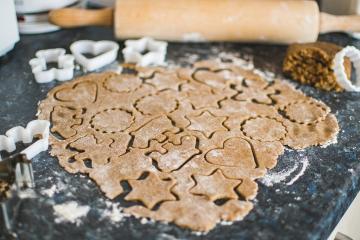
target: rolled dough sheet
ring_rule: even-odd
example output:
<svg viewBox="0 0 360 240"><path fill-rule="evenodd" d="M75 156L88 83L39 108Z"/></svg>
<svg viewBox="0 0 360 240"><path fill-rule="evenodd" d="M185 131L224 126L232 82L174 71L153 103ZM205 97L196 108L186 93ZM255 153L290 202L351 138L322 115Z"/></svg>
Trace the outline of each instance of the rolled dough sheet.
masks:
<svg viewBox="0 0 360 240"><path fill-rule="evenodd" d="M251 200L255 198L258 188L255 180L264 176L268 170L274 167L285 146L295 149L302 149L327 143L336 137L339 130L337 120L324 103L308 97L285 82L277 80L269 83L251 71L245 70L230 63L222 63L214 61L196 62L192 68L180 68L171 70L163 68L137 68L137 74L98 73L87 75L52 89L39 106L40 113L39 118L52 121L51 154L57 157L61 165L70 173L85 173L96 182L108 198L112 199L123 193L125 200L134 204L124 210L135 216L173 223L192 230L206 232L214 228L218 222L239 220L245 217L253 207ZM121 184L125 181L131 186L131 191L125 191Z"/></svg>

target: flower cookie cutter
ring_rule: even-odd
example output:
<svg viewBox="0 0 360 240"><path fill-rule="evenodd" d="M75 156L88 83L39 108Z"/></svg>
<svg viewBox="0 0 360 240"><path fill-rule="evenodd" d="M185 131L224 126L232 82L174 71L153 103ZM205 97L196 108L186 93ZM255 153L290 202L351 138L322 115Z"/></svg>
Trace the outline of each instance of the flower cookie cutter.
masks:
<svg viewBox="0 0 360 240"><path fill-rule="evenodd" d="M36 58L30 59L29 63L32 69L36 82L41 83L46 83L50 82L54 80L65 81L72 79L74 74L74 58L71 54L66 54L66 50L62 48L57 48L53 49L40 50L36 52ZM47 63L51 62L57 62L58 68L52 68L47 70Z"/></svg>
<svg viewBox="0 0 360 240"><path fill-rule="evenodd" d="M119 46L116 42L112 41L102 40L104 41L81 40L71 43L70 49L76 60L79 64L83 66L85 70L89 71L93 71L111 63L116 60L119 48ZM96 56L92 58L87 58L84 54L91 54Z"/></svg>
<svg viewBox="0 0 360 240"><path fill-rule="evenodd" d="M32 144L24 149L18 154L11 155L4 159L2 159L0 154L0 179L6 181L14 179L17 187L19 188L24 187L34 187L34 181L32 167L30 160L39 153L48 149L49 141L49 128L50 124L49 121L43 120L33 120L27 124L26 128L19 126L9 129L4 135L0 135L0 152L3 151L10 153L16 150L16 143L21 142L25 144ZM33 143L32 143L34 138L39 138Z"/></svg>
<svg viewBox="0 0 360 240"><path fill-rule="evenodd" d="M352 46L347 46L337 53L334 58L333 63L333 70L337 81L339 85L347 91L354 91L359 92L360 90L360 51L356 48ZM353 64L354 67L356 72L356 77L355 86L347 77L345 72L344 61L344 57L348 57Z"/></svg>
<svg viewBox="0 0 360 240"><path fill-rule="evenodd" d="M136 40L129 40L125 41L125 47L122 51L124 57L125 63L135 63L139 66L143 67L153 65L166 65L165 60L167 49L167 42L162 41L158 41L148 37L146 37Z"/></svg>

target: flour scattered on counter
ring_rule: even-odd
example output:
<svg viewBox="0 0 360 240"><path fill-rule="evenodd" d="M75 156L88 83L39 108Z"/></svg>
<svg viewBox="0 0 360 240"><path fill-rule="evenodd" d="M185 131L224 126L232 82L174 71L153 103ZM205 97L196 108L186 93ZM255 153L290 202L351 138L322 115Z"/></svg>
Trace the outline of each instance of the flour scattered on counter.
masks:
<svg viewBox="0 0 360 240"><path fill-rule="evenodd" d="M287 185L291 185L297 181L305 172L309 165L309 161L306 156L301 162L302 162L302 166L300 172L287 183L285 184Z"/></svg>
<svg viewBox="0 0 360 240"><path fill-rule="evenodd" d="M196 236L203 236L207 234L208 233L203 232L195 231L190 232Z"/></svg>
<svg viewBox="0 0 360 240"><path fill-rule="evenodd" d="M275 76L275 74L273 72L265 70L266 71L262 71L258 69L254 69L253 71L268 82L272 82L274 80Z"/></svg>
<svg viewBox="0 0 360 240"><path fill-rule="evenodd" d="M271 172L271 171L263 178L259 180L262 183L266 186L270 187L274 185L275 184L281 183L285 183L287 185L291 185L297 181L305 172L309 165L309 161L307 157L302 158L299 162L295 162L293 166L288 166L284 169L278 172ZM294 175L297 171L298 173ZM292 177L290 176L295 175Z"/></svg>
<svg viewBox="0 0 360 240"><path fill-rule="evenodd" d="M213 47L210 55L209 60L214 60L218 62L231 62L235 65L247 70L251 70L267 81L272 83L277 76L272 71L255 68L253 56L252 55L242 54L231 52L227 52L223 51L219 48ZM195 53L186 53L183 57L178 57L176 61L167 60L168 68L173 68L182 67L185 63L185 65L192 64L198 61L201 61L200 55ZM283 78L280 79L284 80Z"/></svg>
<svg viewBox="0 0 360 240"><path fill-rule="evenodd" d="M140 222L141 224L145 224L149 223L149 219L142 217L144 218L141 218Z"/></svg>
<svg viewBox="0 0 360 240"><path fill-rule="evenodd" d="M251 56L242 56L242 57L234 55L233 53L225 52L221 52L219 53L218 54L219 58L223 60L228 61L230 60L234 65L238 66L247 70L254 70L255 67L254 66L253 57ZM261 72L261 71L257 69L258 73Z"/></svg>
<svg viewBox="0 0 360 240"><path fill-rule="evenodd" d="M57 191L56 185L53 185L51 188L42 190L41 193L41 194L46 195L51 198L51 197L55 196L54 195Z"/></svg>
<svg viewBox="0 0 360 240"><path fill-rule="evenodd" d="M226 226L232 225L234 222L235 221L231 222L233 221L221 221L220 224Z"/></svg>
<svg viewBox="0 0 360 240"><path fill-rule="evenodd" d="M129 215L122 212L123 208L118 205L120 204L116 203L113 203L109 201L106 201L105 203L108 209L105 209L102 215L104 219L105 218L111 219L110 220L111 222L116 223L122 221L124 217L130 216Z"/></svg>
<svg viewBox="0 0 360 240"><path fill-rule="evenodd" d="M260 182L269 187L273 186L273 184L279 183L284 181L285 180L294 172L295 172L298 167L298 165L296 162L295 164L292 168L284 169L279 172L272 172L274 173L269 172L264 178L260 179Z"/></svg>
<svg viewBox="0 0 360 240"><path fill-rule="evenodd" d="M219 62L219 63L224 62L231 62L235 65L248 70L255 70L257 74L264 77L266 80L270 81L274 80L274 73L266 70L264 71L259 69L255 69L253 58L251 55L241 54L237 52L230 52L222 51L221 48L215 47L211 47L211 54L209 54L207 59L202 59L201 54L195 53L186 53L182 56L177 56L176 62L170 59L167 60L167 67L171 69L171 68L175 68L190 65L198 61L205 60L213 60Z"/></svg>
<svg viewBox="0 0 360 240"><path fill-rule="evenodd" d="M156 239L159 240L180 240L179 238L175 238L177 237L164 233L162 233L158 235Z"/></svg>
<svg viewBox="0 0 360 240"><path fill-rule="evenodd" d="M80 225L80 218L86 216L90 209L90 207L88 206L82 206L78 205L78 203L74 201L70 201L65 203L56 205L53 206L54 212L57 218L55 220L56 223L67 222L75 223L77 226Z"/></svg>
<svg viewBox="0 0 360 240"><path fill-rule="evenodd" d="M324 148L326 148L331 145L334 144L336 144L338 142L337 137L336 135L336 137L332 139L319 147Z"/></svg>

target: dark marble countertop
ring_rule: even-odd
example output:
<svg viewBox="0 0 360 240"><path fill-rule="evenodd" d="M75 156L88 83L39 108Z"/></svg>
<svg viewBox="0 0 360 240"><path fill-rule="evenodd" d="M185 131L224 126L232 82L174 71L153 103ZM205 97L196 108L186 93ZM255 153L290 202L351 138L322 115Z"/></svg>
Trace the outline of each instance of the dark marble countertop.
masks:
<svg viewBox="0 0 360 240"><path fill-rule="evenodd" d="M205 236L199 236L172 224L152 223L143 224L138 220L130 216L115 224L103 215L104 211L108 209L105 198L95 183L80 175L71 175L62 169L55 158L51 157L45 152L32 159L36 183L36 197L26 198L19 203L14 225L20 239L185 239L326 239L342 216L360 189L360 94L352 93L333 93L323 92L307 86L298 86L308 95L324 101L336 115L341 129L338 138L338 143L325 148L315 147L300 151L286 151L275 168L270 172L277 174L296 163L302 163L305 158L309 165L304 173L294 184L290 184L291 176L269 187L259 182L259 193L254 202L256 206L244 220L227 226L219 225ZM95 40L114 39L111 29L93 28L85 28L76 30L66 30L42 35L22 36L14 51L10 55L7 63L0 63L0 133L4 133L8 128L18 125L24 125L35 117L38 101L45 98L47 91L59 83L37 84L34 80L28 62L34 55L36 50L59 47L68 48L73 41L81 39L90 39ZM241 44L231 43L193 43L189 44L169 43L168 58L176 63L181 60L184 64L194 53L203 58L217 57L213 49L252 56L256 67L281 74L281 63L287 46ZM73 200L92 207L87 216L77 225L73 223L55 223L53 205ZM323 35L320 39L344 45L353 45L360 48L360 42L341 34ZM58 190L51 198L44 194L44 190L49 189L55 184ZM121 204L122 199L114 199ZM5 239L1 231L0 239ZM295 174L301 171L300 165Z"/></svg>

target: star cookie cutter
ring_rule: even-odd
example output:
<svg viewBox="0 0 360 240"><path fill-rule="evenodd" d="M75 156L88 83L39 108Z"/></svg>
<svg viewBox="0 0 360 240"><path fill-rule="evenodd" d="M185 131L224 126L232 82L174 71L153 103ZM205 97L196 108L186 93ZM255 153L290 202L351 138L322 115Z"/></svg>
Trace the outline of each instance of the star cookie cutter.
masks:
<svg viewBox="0 0 360 240"><path fill-rule="evenodd" d="M119 46L116 42L112 41L102 40L104 41L80 40L75 42L70 45L70 49L76 60L79 64L83 66L86 71L93 71L111 63L117 59L118 49L119 51ZM88 58L83 54L91 54L96 57Z"/></svg>
<svg viewBox="0 0 360 240"><path fill-rule="evenodd" d="M352 46L347 46L337 53L334 58L333 63L333 70L337 81L339 85L347 91L352 91L359 92L360 90L360 51L356 48ZM354 67L356 72L356 76L355 85L348 79L345 71L344 62L344 57L348 57L353 64Z"/></svg>
<svg viewBox="0 0 360 240"><path fill-rule="evenodd" d="M66 54L66 50L62 48L57 48L53 49L40 50L36 52L36 58L30 59L29 63L32 69L36 82L41 83L46 83L50 82L54 80L65 81L72 79L74 74L74 58L71 54ZM51 62L57 62L58 68L52 68L47 70L47 63Z"/></svg>
<svg viewBox="0 0 360 240"><path fill-rule="evenodd" d="M124 57L125 63L135 63L139 66L143 67L153 65L166 65L165 60L167 49L167 42L163 41L157 41L149 37L145 37L137 40L129 40L125 41L125 47L122 51Z"/></svg>

